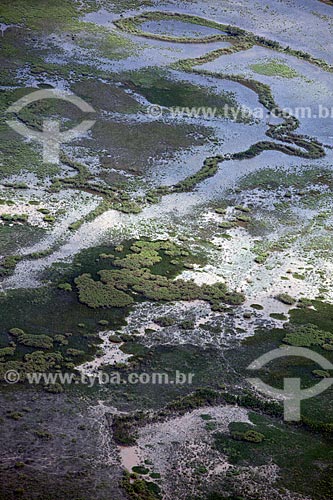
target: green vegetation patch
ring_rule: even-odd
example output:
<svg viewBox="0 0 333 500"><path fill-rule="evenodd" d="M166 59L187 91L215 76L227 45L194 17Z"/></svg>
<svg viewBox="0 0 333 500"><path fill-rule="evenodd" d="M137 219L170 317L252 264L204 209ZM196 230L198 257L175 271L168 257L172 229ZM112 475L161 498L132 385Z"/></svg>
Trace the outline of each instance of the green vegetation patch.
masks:
<svg viewBox="0 0 333 500"><path fill-rule="evenodd" d="M5 373L9 370L16 370L20 375L20 382L24 381L27 373L43 372L47 372L56 368L60 368L60 365L63 361L63 356L59 351L53 352L46 352L37 350L30 353L25 354L21 361L16 360L12 360L5 362L0 362L0 380L3 380Z"/></svg>
<svg viewBox="0 0 333 500"><path fill-rule="evenodd" d="M149 473L149 469L142 465L138 466L136 466L132 467L132 471L138 474L143 475L147 475Z"/></svg>
<svg viewBox="0 0 333 500"><path fill-rule="evenodd" d="M13 356L15 352L16 347L3 347L5 348L0 348L0 359L1 359L7 356Z"/></svg>
<svg viewBox="0 0 333 500"><path fill-rule="evenodd" d="M79 301L92 308L103 307L125 307L133 303L139 297L154 301L193 300L199 299L208 301L214 310L222 310L225 303L236 305L242 303L244 299L241 294L228 292L226 286L222 283L198 286L194 281L174 280L160 274L153 268L157 265L163 266L168 260L188 254L175 244L168 241L138 241L133 243L128 252L123 256L113 260L113 268L97 271L101 281L96 281L88 274L84 274L74 279L78 290Z"/></svg>
<svg viewBox="0 0 333 500"><path fill-rule="evenodd" d="M138 479L135 475L133 476L126 472L125 471L121 484L127 495L130 500L156 500L160 498L160 488L152 481L146 481L142 479Z"/></svg>
<svg viewBox="0 0 333 500"><path fill-rule="evenodd" d="M287 305L292 305L296 303L296 299L295 299L288 294L286 293L282 293L278 295L277 294L276 299L283 303Z"/></svg>
<svg viewBox="0 0 333 500"><path fill-rule="evenodd" d="M332 363L333 343L333 309L332 305L321 302L317 300L311 301L307 299L306 304L311 303L313 307L294 308L289 311L290 318L289 323L285 323L282 328L278 328L267 331L266 329L258 330L254 336L244 341L243 362L244 368L260 355L287 344L297 347L304 347L323 356ZM321 364L300 356L283 356L283 347L281 353L282 357L268 365L267 370L258 372L258 376L266 383L273 387L283 388L283 379L288 378L301 378L302 388L313 387L315 383L313 372L322 368ZM302 402L302 418L308 428L327 433L332 433L333 414L331 402L332 398L332 387L319 395ZM239 360L243 356L235 352L235 361L239 370Z"/></svg>
<svg viewBox="0 0 333 500"><path fill-rule="evenodd" d="M47 0L29 0L28 2L24 0L3 0L1 7L1 20L6 23L24 24L27 27L34 29L50 27L53 27L57 25L65 25L72 19L78 16L78 11L70 0L61 0L55 3L50 2Z"/></svg>
<svg viewBox="0 0 333 500"><path fill-rule="evenodd" d="M332 171L324 168L309 167L307 168L299 168L295 167L287 171L286 171L281 168L266 168L256 172L253 172L243 177L240 181L239 188L242 189L254 189L259 188L269 191L281 188L292 188L298 190L299 194L305 197L306 189L309 188L309 194L313 193L313 185L317 184L332 189L333 187L333 176Z"/></svg>
<svg viewBox="0 0 333 500"><path fill-rule="evenodd" d="M197 108L210 108L218 110L219 115L232 117L230 110L235 110L239 107L232 92L223 92L215 93L208 88L202 87L186 81L174 81L171 76L164 70L153 70L148 68L140 71L129 73L130 84L134 89L145 97L150 102L164 107L185 109L192 110L194 102Z"/></svg>
<svg viewBox="0 0 333 500"><path fill-rule="evenodd" d="M250 429L243 432L238 432L236 431L232 433L232 438L236 440L248 442L253 443L261 443L265 438L265 436L261 433L257 432L256 430Z"/></svg>
<svg viewBox="0 0 333 500"><path fill-rule="evenodd" d="M104 27L92 23L74 20L75 22L70 23L67 28L71 33L75 35L74 39L77 46L84 49L90 49L92 52L92 56L96 55L102 57L110 59L114 61L124 59L132 55L137 54L139 47L130 40L121 34Z"/></svg>
<svg viewBox="0 0 333 500"><path fill-rule="evenodd" d="M116 332L123 324L133 302L152 301L164 301L201 299L208 301L213 309L224 311L227 304L240 304L244 299L241 294L229 292L223 283L207 286L198 286L194 282L175 279L184 268L186 264L205 263L204 255L192 255L184 247L168 241L135 241L131 240L115 247L98 247L81 252L68 267L55 267L45 273L45 278L51 285L35 289L10 290L0 301L0 311L2 319L0 333L1 348L7 349L1 352L0 371L2 375L11 368L23 374L32 363L50 367L42 371L52 370L57 366L71 370L77 365L97 355L101 341L97 333L106 326ZM173 324L175 320L164 316L160 317L156 314L158 322L166 326ZM55 352L59 354L59 360L56 364L41 355L50 356ZM135 350L138 356L143 354L133 344L128 346L128 350ZM194 326L192 321L182 323L182 328L190 328ZM36 359L26 358L36 352L39 353ZM15 353L11 355L14 341L16 345ZM124 340L117 336L114 341L119 342ZM113 258L104 257L112 254ZM11 265L16 263L15 257Z"/></svg>
<svg viewBox="0 0 333 500"><path fill-rule="evenodd" d="M284 338L283 341L291 345L299 347L305 347L331 345L333 349L333 333L328 331L320 330L316 325L310 324L304 325L288 325L288 329L290 330Z"/></svg>
<svg viewBox="0 0 333 500"><path fill-rule="evenodd" d="M277 485L317 499L328 500L331 495L331 486L330 475L332 471L330 467L325 466L332 458L332 446L318 435L314 435L301 428L287 426L270 417L260 415L256 413L250 413L249 417L254 426L246 423L233 422L229 425L230 435L219 433L215 433L215 446L221 453L226 454L232 464L243 466L257 466L264 465L271 461L279 466L279 477L277 481Z"/></svg>
<svg viewBox="0 0 333 500"><path fill-rule="evenodd" d="M127 32L149 38L172 42L194 43L203 42L209 42L226 40L227 36L231 34L231 27L197 16L170 12L161 12L156 11L152 12L148 12L134 17L122 19L115 21L116 26L120 29ZM148 32L143 31L142 24L148 21L180 21L219 30L222 33L211 34L204 36L191 37L189 36L178 36Z"/></svg>
<svg viewBox="0 0 333 500"><path fill-rule="evenodd" d="M295 78L300 75L293 69L279 60L272 59L268 61L254 64L250 65L250 67L255 73L266 76L275 76L285 78Z"/></svg>
<svg viewBox="0 0 333 500"><path fill-rule="evenodd" d="M59 0L56 2L50 2L47 0L15 0L11 2L8 0L3 1L1 7L0 21L10 24L16 24L35 31L41 31L49 33L56 31L57 32L70 33L72 40L76 46L85 49L92 49L94 54L96 53L102 57L106 57L115 60L121 59L134 53L136 47L134 43L120 33L113 32L105 27L96 25L95 23L85 22L80 19L84 14L98 10L99 4L96 0L91 0L80 3L73 2L70 0Z"/></svg>
<svg viewBox="0 0 333 500"><path fill-rule="evenodd" d="M273 320L274 319L282 321L286 321L288 319L284 314L280 313L271 313L270 316Z"/></svg>
<svg viewBox="0 0 333 500"><path fill-rule="evenodd" d="M34 347L38 348L49 349L53 347L53 339L46 335L35 335L26 333L22 330L18 328L13 328L8 332L15 338L18 343L28 347Z"/></svg>
<svg viewBox="0 0 333 500"><path fill-rule="evenodd" d="M90 277L92 276L88 274L84 274L76 278L75 282L79 291L79 301L93 308L100 307L125 307L133 303L133 300L131 296L111 285L107 283L97 282Z"/></svg>

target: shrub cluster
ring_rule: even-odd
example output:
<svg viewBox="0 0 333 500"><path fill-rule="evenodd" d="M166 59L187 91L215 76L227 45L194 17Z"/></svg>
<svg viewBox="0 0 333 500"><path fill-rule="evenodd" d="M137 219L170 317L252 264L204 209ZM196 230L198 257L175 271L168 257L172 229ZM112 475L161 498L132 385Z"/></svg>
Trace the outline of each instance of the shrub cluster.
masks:
<svg viewBox="0 0 333 500"><path fill-rule="evenodd" d="M224 310L223 304L240 305L244 299L243 295L235 292L228 292L225 283L198 286L194 281L174 280L170 279L165 276L154 273L152 269L155 265L160 263L167 257L175 257L188 256L188 253L173 243L166 241L151 242L147 241L137 241L131 247L129 252L123 257L115 258L113 262L113 269L99 271L100 281L96 281L88 274L83 274L75 279L80 301L92 308L103 307L126 307L133 303L138 296L154 301L192 300L201 299L209 302L214 310Z"/></svg>

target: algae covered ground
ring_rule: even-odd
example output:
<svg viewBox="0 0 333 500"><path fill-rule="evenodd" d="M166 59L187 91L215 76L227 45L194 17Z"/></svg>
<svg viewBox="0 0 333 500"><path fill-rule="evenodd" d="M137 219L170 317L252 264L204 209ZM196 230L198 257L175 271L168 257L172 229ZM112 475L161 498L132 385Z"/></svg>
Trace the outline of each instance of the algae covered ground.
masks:
<svg viewBox="0 0 333 500"><path fill-rule="evenodd" d="M333 189L333 110L332 2L315 0L250 1L124 0L58 0L3 0L0 9L0 140L0 444L0 499L7 500L159 500L331 500L333 487L333 415L331 382L333 362L333 276L332 271ZM283 393L285 380L297 379L310 396L301 402L299 418L287 420L284 398L252 384L253 377ZM69 136L59 144L57 161L40 139L51 122L54 143L57 129ZM279 356L254 371L248 366L271 351ZM89 127L76 136L69 132L85 120L92 120ZM308 392L319 383L324 389L318 394Z"/></svg>

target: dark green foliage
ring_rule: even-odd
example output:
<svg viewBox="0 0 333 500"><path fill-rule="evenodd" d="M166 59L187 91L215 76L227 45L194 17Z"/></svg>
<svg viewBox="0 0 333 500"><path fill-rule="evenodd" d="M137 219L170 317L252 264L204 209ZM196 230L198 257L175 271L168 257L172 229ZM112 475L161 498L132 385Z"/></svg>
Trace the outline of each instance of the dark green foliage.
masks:
<svg viewBox="0 0 333 500"><path fill-rule="evenodd" d="M286 321L288 319L284 314L278 313L271 313L270 316L271 318L282 321Z"/></svg>
<svg viewBox="0 0 333 500"><path fill-rule="evenodd" d="M47 392L53 394L58 394L63 392L64 391L64 387L60 384L59 383L55 383L55 384L45 386L44 389Z"/></svg>
<svg viewBox="0 0 333 500"><path fill-rule="evenodd" d="M106 326L110 323L109 322L108 320L102 320L104 319L100 320L99 320L98 324L102 326Z"/></svg>
<svg viewBox="0 0 333 500"><path fill-rule="evenodd" d="M201 414L200 417L204 420L212 420L213 417L209 414Z"/></svg>
<svg viewBox="0 0 333 500"><path fill-rule="evenodd" d="M100 281L98 283L90 277L92 276L88 274L84 274L75 279L75 283L79 291L79 301L93 308L102 307L125 307L133 303L133 299L126 293Z"/></svg>
<svg viewBox="0 0 333 500"><path fill-rule="evenodd" d="M300 326L294 325L287 325L288 332L284 338L283 341L291 345L299 347L306 347L317 346L332 345L333 348L333 333L322 330L320 330L316 325L309 324Z"/></svg>
<svg viewBox="0 0 333 500"><path fill-rule="evenodd" d="M16 347L3 347L5 348L0 348L0 359L6 356L13 356L15 352Z"/></svg>
<svg viewBox="0 0 333 500"><path fill-rule="evenodd" d="M34 432L35 436L39 438L39 439L46 440L51 440L53 438L52 434L45 430L35 430Z"/></svg>
<svg viewBox="0 0 333 500"><path fill-rule="evenodd" d="M14 411L15 412L11 412L7 413L6 417L17 421L24 417L23 413Z"/></svg>
<svg viewBox="0 0 333 500"><path fill-rule="evenodd" d="M247 207L243 206L242 206L238 205L240 206L235 206L235 209L245 213L247 213L251 212L251 209Z"/></svg>
<svg viewBox="0 0 333 500"><path fill-rule="evenodd" d="M232 434L232 438L237 440L250 442L253 443L260 443L264 440L265 436L262 434L254 430L248 430L244 432L233 432Z"/></svg>
<svg viewBox="0 0 333 500"><path fill-rule="evenodd" d="M15 469L21 469L25 467L25 463L23 462L16 462L14 465Z"/></svg>
<svg viewBox="0 0 333 500"><path fill-rule="evenodd" d="M28 221L28 215L26 214L6 214L4 213L0 215L0 219L4 221L5 222L11 223L14 222L19 222L23 223Z"/></svg>
<svg viewBox="0 0 333 500"><path fill-rule="evenodd" d="M298 301L297 306L299 308L308 308L312 306L313 304L312 299L302 298Z"/></svg>
<svg viewBox="0 0 333 500"><path fill-rule="evenodd" d="M72 291L72 287L70 283L60 283L58 286L59 289L61 290L68 291Z"/></svg>
<svg viewBox="0 0 333 500"><path fill-rule="evenodd" d="M45 372L62 362L63 360L61 353L57 352L44 353L43 351L34 351L33 353L25 355L24 361L22 369L27 372L33 373L34 372Z"/></svg>
<svg viewBox="0 0 333 500"><path fill-rule="evenodd" d="M122 482L122 486L126 492L130 500L156 500L160 498L158 486L152 482L147 482L143 479L131 478L131 475L125 471Z"/></svg>
<svg viewBox="0 0 333 500"><path fill-rule="evenodd" d="M282 293L278 295L277 294L276 299L283 303L287 305L293 305L296 301L295 299L288 294L286 293Z"/></svg>
<svg viewBox="0 0 333 500"><path fill-rule="evenodd" d="M136 444L136 435L133 431L132 425L133 423L133 417L124 415L115 415L113 418L112 425L113 437L115 441L118 445L131 446ZM135 416L136 420L140 419L140 413ZM143 416L141 413L141 419Z"/></svg>
<svg viewBox="0 0 333 500"><path fill-rule="evenodd" d="M161 478L161 475L159 473L153 472L149 474L152 479L157 479Z"/></svg>
<svg viewBox="0 0 333 500"><path fill-rule="evenodd" d="M26 373L46 372L61 364L63 360L63 358L60 352L46 352L37 350L33 352L25 355L22 361L12 361L0 362L0 380L3 380L5 373L9 370L13 370L17 371L20 375L20 382L23 382L25 379Z"/></svg>
<svg viewBox="0 0 333 500"><path fill-rule="evenodd" d="M252 423L232 422L229 426L230 434L217 432L214 436L216 449L228 456L228 461L235 465L248 467L265 465L270 460L279 467L279 478L276 483L277 487L282 486L294 492L298 492L303 499L309 495L313 498L327 500L331 497L330 476L330 469L331 443L318 434L314 435L299 425L287 425L279 420L255 413L250 412L249 417Z"/></svg>
<svg viewBox="0 0 333 500"><path fill-rule="evenodd" d="M181 322L179 326L183 329L188 330L194 329L195 325L195 322L192 320L185 320Z"/></svg>
<svg viewBox="0 0 333 500"><path fill-rule="evenodd" d="M18 336L24 334L24 331L22 329L18 328L11 328L9 331L10 334L14 336Z"/></svg>
<svg viewBox="0 0 333 500"><path fill-rule="evenodd" d="M68 348L70 349L67 349L66 354L70 356L77 357L86 355L84 351L72 348Z"/></svg>
<svg viewBox="0 0 333 500"><path fill-rule="evenodd" d="M58 342L61 345L68 345L68 341L69 342L65 335L60 334L56 334L54 337L54 342Z"/></svg>
<svg viewBox="0 0 333 500"><path fill-rule="evenodd" d="M262 252L255 257L254 261L259 264L263 264L267 259L269 257L269 253L267 252Z"/></svg>
<svg viewBox="0 0 333 500"><path fill-rule="evenodd" d="M122 339L116 335L110 335L109 338L110 342L117 343L121 343L122 341Z"/></svg>
<svg viewBox="0 0 333 500"><path fill-rule="evenodd" d="M49 349L53 347L53 339L46 335L38 335L28 334L21 330L16 328L12 328L9 333L16 338L18 343L30 347L34 347L38 348Z"/></svg>
<svg viewBox="0 0 333 500"><path fill-rule="evenodd" d="M165 316L161 317L154 319L154 322L158 324L159 326L164 327L171 326L175 324L176 322L175 318L168 316Z"/></svg>
<svg viewBox="0 0 333 500"><path fill-rule="evenodd" d="M251 218L245 215L237 215L236 217L237 221L245 223L249 223L251 220Z"/></svg>
<svg viewBox="0 0 333 500"><path fill-rule="evenodd" d="M46 222L51 223L55 222L55 217L50 215L46 215L43 217L43 221Z"/></svg>
<svg viewBox="0 0 333 500"><path fill-rule="evenodd" d="M155 301L192 300L200 299L208 301L215 310L220 310L223 303L237 305L243 302L244 298L241 294L228 292L226 286L222 283L199 286L192 281L172 280L164 276L152 272L155 265L162 263L164 255L169 257L182 256L187 253L176 245L167 241L150 242L146 241L137 241L130 247L130 251L123 257L115 258L113 262L114 269L99 271L100 281L93 280L90 275L84 274L75 279L79 294L79 301L91 307L125 307L132 304L138 294L146 299Z"/></svg>
<svg viewBox="0 0 333 500"><path fill-rule="evenodd" d="M132 467L132 471L138 474L143 475L147 475L149 473L149 469L141 465L140 466L136 466Z"/></svg>
<svg viewBox="0 0 333 500"><path fill-rule="evenodd" d="M235 227L235 223L231 221L225 221L218 224L218 226L219 228L224 229L233 229L231 228Z"/></svg>
<svg viewBox="0 0 333 500"><path fill-rule="evenodd" d="M264 308L262 305L258 304L251 304L250 308L251 307L254 309L259 310L263 310Z"/></svg>
<svg viewBox="0 0 333 500"><path fill-rule="evenodd" d="M18 261L19 262L21 260L21 256L13 255L9 255L11 256L7 256L2 260L1 265L5 270L7 270L14 269Z"/></svg>

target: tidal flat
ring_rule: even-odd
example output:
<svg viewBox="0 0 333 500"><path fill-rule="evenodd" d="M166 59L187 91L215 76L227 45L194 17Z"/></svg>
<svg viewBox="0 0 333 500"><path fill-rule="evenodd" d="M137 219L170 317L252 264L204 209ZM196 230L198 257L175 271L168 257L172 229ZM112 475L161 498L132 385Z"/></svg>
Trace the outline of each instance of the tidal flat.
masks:
<svg viewBox="0 0 333 500"><path fill-rule="evenodd" d="M333 6L329 0L229 1L145 0L58 0L3 0L0 9L0 319L0 500L330 500L333 487L333 416L331 379L333 363L333 169L333 50ZM301 388L311 396L301 401L299 418L287 421L283 393L286 379L300 379ZM70 138L59 143L57 162L40 139L50 124ZM247 367L269 352L279 353L279 358L252 372ZM254 376L281 393L268 393L250 383ZM70 131L88 119L94 123L76 136ZM9 119L31 133L28 137L12 129ZM83 109L59 97L65 95L80 99ZM21 98L28 99L20 110L14 106ZM319 383L324 389L318 394L310 390ZM28 101L39 90L41 99Z"/></svg>

